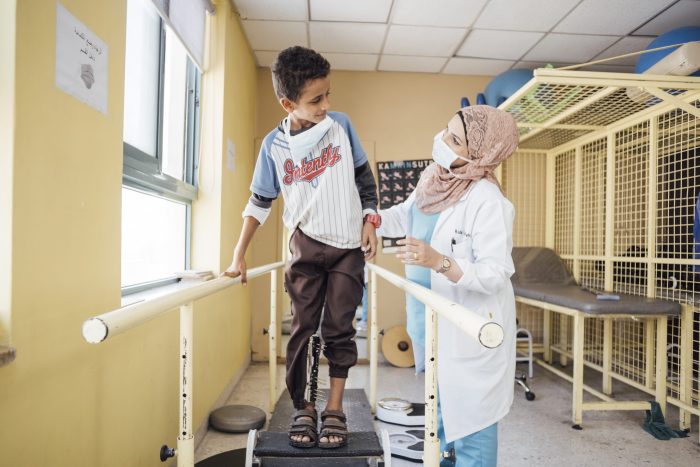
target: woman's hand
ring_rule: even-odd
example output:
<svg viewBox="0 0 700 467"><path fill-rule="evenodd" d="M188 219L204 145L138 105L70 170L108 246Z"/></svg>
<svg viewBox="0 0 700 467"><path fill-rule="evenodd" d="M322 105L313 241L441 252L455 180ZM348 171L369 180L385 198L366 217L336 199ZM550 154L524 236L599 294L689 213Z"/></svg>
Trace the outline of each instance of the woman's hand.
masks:
<svg viewBox="0 0 700 467"><path fill-rule="evenodd" d="M233 259L231 264L226 270L223 275L234 278L241 276L241 283L246 286L247 282L247 268L245 260L245 255L240 253L238 249L235 249Z"/></svg>
<svg viewBox="0 0 700 467"><path fill-rule="evenodd" d="M440 268L442 259L442 255L435 250L427 243L408 236L407 238L398 241L397 244L403 246L399 248L399 252L396 256L405 264L421 266L436 270Z"/></svg>

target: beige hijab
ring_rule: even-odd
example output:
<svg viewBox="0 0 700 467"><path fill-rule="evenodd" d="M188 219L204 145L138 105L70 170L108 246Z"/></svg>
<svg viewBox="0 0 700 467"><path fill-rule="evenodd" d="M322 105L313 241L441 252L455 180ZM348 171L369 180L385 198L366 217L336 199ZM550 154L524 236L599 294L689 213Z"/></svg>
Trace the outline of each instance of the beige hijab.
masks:
<svg viewBox="0 0 700 467"><path fill-rule="evenodd" d="M438 213L459 201L474 182L484 178L500 186L493 174L498 165L513 153L519 143L519 132L512 116L506 112L487 105L478 105L461 109L468 147L468 157L473 161L460 167L448 171L438 164L433 163L425 169L417 185L415 202L418 208L426 214Z"/></svg>

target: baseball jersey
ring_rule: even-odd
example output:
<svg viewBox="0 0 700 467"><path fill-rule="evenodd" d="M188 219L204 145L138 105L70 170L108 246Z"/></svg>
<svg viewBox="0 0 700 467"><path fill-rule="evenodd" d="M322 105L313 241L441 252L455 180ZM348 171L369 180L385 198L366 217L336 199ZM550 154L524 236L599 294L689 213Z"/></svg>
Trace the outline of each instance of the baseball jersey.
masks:
<svg viewBox="0 0 700 467"><path fill-rule="evenodd" d="M347 116L338 112L329 112L328 116L334 121L331 127L307 157L297 164L293 162L287 136L280 127L276 128L265 137L256 164L250 189L257 196L275 200L281 191L285 202L283 218L286 227L291 231L298 227L308 236L320 242L339 248L356 248L360 246L363 217L363 208L355 178L355 169L367 164L367 157ZM256 202L252 196L242 216L253 216L262 224L269 213L269 205Z"/></svg>

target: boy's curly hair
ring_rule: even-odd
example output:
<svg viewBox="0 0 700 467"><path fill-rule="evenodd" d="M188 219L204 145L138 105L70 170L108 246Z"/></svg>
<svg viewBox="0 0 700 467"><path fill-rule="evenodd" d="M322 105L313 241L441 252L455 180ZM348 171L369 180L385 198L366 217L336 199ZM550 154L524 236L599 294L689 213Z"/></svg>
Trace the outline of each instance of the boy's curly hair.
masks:
<svg viewBox="0 0 700 467"><path fill-rule="evenodd" d="M274 62L271 67L273 87L279 100L285 97L296 103L306 83L310 80L326 77L330 72L330 64L323 56L311 49L299 46L294 46L281 51Z"/></svg>

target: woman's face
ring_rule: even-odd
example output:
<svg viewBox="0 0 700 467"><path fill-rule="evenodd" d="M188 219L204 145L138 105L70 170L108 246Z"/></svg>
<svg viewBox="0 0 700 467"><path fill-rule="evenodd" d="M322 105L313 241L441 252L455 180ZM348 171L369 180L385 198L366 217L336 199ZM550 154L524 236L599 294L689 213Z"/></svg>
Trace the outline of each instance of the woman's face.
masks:
<svg viewBox="0 0 700 467"><path fill-rule="evenodd" d="M448 124L443 136L443 140L457 155L463 158L458 158L451 164L451 168L457 168L469 163L464 158L468 158L468 146L463 124L459 115L455 114Z"/></svg>

